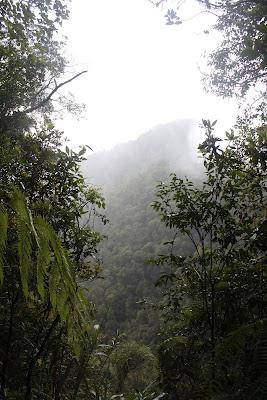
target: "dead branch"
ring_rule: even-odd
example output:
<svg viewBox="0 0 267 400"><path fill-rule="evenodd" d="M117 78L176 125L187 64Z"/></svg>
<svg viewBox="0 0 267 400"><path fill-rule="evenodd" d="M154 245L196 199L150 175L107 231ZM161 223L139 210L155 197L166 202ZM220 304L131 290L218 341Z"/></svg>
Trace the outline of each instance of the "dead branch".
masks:
<svg viewBox="0 0 267 400"><path fill-rule="evenodd" d="M83 74L87 72L86 70L77 74L71 78L55 86L55 88L51 91L49 95L38 103L30 107L23 111L25 113L29 113L34 111L40 108L45 105L60 88L65 85L69 83Z"/></svg>

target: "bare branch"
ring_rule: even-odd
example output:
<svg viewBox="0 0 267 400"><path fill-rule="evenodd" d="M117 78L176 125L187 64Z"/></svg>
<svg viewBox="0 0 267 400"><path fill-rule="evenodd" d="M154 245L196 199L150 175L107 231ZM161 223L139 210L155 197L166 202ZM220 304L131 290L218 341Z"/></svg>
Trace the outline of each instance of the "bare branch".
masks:
<svg viewBox="0 0 267 400"><path fill-rule="evenodd" d="M60 88L65 85L69 83L80 76L85 73L87 73L87 71L86 70L77 74L71 78L55 86L55 87L47 97L42 100L38 103L34 105L23 111L25 113L29 113L34 111L40 108L45 105Z"/></svg>

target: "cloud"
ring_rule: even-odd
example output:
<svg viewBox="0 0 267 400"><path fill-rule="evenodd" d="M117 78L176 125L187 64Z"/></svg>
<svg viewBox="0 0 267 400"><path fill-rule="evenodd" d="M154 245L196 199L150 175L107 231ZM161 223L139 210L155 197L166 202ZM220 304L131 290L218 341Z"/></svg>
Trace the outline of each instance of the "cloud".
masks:
<svg viewBox="0 0 267 400"><path fill-rule="evenodd" d="M213 120L227 115L231 121L234 105L203 92L198 65L201 55L206 47L211 48L215 39L203 34L203 29L210 21L196 18L180 26L170 27L164 25L163 15L160 10L152 7L150 3L143 0L85 0L75 0L71 7L71 18L64 28L69 40L67 51L75 71L88 68L88 75L77 81L68 89L74 92L76 98L87 105L86 120L77 122L74 118L66 116L60 125L65 131L74 146L83 143L89 143L95 150L109 148L120 142L135 138L140 134L156 124L187 117L198 120L211 114ZM191 15L195 10L191 8L186 11Z"/></svg>

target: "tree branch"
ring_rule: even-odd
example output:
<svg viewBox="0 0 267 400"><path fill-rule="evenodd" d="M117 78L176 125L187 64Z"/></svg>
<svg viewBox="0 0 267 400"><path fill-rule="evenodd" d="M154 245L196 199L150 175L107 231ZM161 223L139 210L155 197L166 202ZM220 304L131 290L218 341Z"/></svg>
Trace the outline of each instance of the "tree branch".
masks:
<svg viewBox="0 0 267 400"><path fill-rule="evenodd" d="M87 73L87 71L86 70L77 74L71 78L55 86L55 87L47 97L42 100L38 103L30 107L23 111L25 113L29 113L34 111L40 108L45 105L60 88L69 83L80 76L85 73Z"/></svg>

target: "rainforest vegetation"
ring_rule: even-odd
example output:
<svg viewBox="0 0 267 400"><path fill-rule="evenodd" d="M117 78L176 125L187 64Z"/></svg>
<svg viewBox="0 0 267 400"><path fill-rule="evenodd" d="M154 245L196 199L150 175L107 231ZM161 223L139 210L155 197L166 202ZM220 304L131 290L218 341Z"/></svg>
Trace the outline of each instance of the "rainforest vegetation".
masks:
<svg viewBox="0 0 267 400"><path fill-rule="evenodd" d="M83 79L84 70L70 75L68 61L63 54L64 43L60 39L61 24L69 17L68 2L61 0L0 0L0 326L0 399L103 400L114 399L153 400L164 398L171 400L228 400L265 399L267 387L267 254L267 206L266 201L267 167L266 79L267 75L267 5L265 0L196 0L204 13L216 14L216 27L224 39L208 58L204 84L207 90L224 97L235 96L243 105L235 126L221 138L216 133L216 121L203 120L204 139L198 148L199 160L189 141L193 121L185 120L155 128L134 142L119 146L108 153L96 154L86 159L87 145L75 151L67 146L55 123L58 104L79 113L79 106L61 94L61 88L76 79ZM184 24L180 14L183 1L149 0L155 6L163 6L167 25Z"/></svg>

